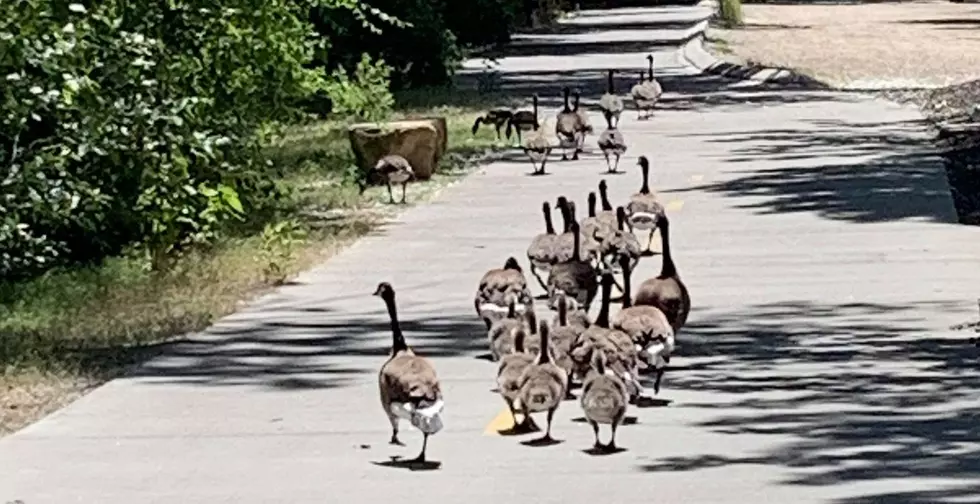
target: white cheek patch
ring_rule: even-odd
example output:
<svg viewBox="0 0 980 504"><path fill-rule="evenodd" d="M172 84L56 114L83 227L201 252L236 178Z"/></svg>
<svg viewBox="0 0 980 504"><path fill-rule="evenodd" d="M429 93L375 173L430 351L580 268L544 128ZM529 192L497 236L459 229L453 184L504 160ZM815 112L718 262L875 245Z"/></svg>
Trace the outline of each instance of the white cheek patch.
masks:
<svg viewBox="0 0 980 504"><path fill-rule="evenodd" d="M503 306L498 305L494 303L484 303L480 305L480 312L498 313L506 315L509 311L509 307ZM515 306L515 311L518 313L522 313L525 311L526 307L520 303Z"/></svg>

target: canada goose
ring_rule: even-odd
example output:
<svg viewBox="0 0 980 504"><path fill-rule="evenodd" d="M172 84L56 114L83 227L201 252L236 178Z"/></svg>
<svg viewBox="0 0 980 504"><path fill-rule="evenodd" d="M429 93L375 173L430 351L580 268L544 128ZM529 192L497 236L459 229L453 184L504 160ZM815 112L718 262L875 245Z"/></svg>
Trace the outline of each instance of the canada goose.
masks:
<svg viewBox="0 0 980 504"><path fill-rule="evenodd" d="M600 268L613 272L619 272L620 266L620 257L628 257L632 270L639 261L641 252L639 243L635 236L625 229L626 213L624 208L620 206L617 210L617 226L616 230L608 234L602 242L599 250Z"/></svg>
<svg viewBox="0 0 980 504"><path fill-rule="evenodd" d="M509 310L510 295L517 295L517 311L529 317L529 312L533 312L533 300L521 267L514 257L509 257L502 268L495 268L486 272L480 280L474 299L474 306L478 316L485 322L488 331L494 321Z"/></svg>
<svg viewBox="0 0 980 504"><path fill-rule="evenodd" d="M562 111L558 113L556 124L556 133L562 152L562 161L569 160L565 150L569 148L574 150L571 160L578 160L578 150L580 133L578 129L579 116L570 106L569 99L570 89L566 86L562 88L564 104Z"/></svg>
<svg viewBox="0 0 980 504"><path fill-rule="evenodd" d="M537 107L538 99L536 94L533 98L534 108L534 118L533 131L522 141L522 148L532 164L533 168L532 175L541 175L545 174L545 166L552 147L546 137L537 120Z"/></svg>
<svg viewBox="0 0 980 504"><path fill-rule="evenodd" d="M488 338L493 361L499 361L502 357L515 351L517 340L527 341L529 334L533 332L536 326L536 319L532 309L525 318L519 318L516 308L517 296L511 294L508 306L508 311L505 317L494 320L488 330Z"/></svg>
<svg viewBox="0 0 980 504"><path fill-rule="evenodd" d="M612 371L606 369L606 355L602 352L594 352L591 359L592 368L583 385L580 402L586 418L593 428L595 438L594 449L599 450L605 449L612 451L616 450L615 437L617 428L625 416L629 399L627 387L623 380ZM599 423L611 425L611 438L607 446L599 442Z"/></svg>
<svg viewBox="0 0 980 504"><path fill-rule="evenodd" d="M553 264L557 262L554 251L559 241L554 229L551 214L550 206L548 202L544 202L542 206L545 222L545 232L538 235L533 239L527 250L527 255L530 265L531 271L543 289L547 290L546 284L540 273L548 274Z"/></svg>
<svg viewBox="0 0 980 504"><path fill-rule="evenodd" d="M404 204L406 201L406 185L414 176L414 172L412 167L408 161L403 157L398 155L387 155L378 160L373 170L380 174L386 183L391 205L395 203L391 185L394 183L401 184L402 188L402 198L400 203Z"/></svg>
<svg viewBox="0 0 980 504"><path fill-rule="evenodd" d="M641 283L637 292L635 303L639 305L646 305L655 306L663 311L675 333L679 331L685 325L691 305L688 289L681 279L674 263L670 247L669 234L669 220L666 215L662 215L659 225L662 245L662 268L660 274L656 277L648 279Z"/></svg>
<svg viewBox="0 0 980 504"><path fill-rule="evenodd" d="M497 108L491 109L481 116L477 117L472 127L472 135L476 134L481 124L492 124L495 128L497 139L501 141L501 128L507 124L513 116L514 112L507 108ZM511 133L508 129L507 134L508 141L510 139Z"/></svg>
<svg viewBox="0 0 980 504"><path fill-rule="evenodd" d="M624 109L624 104L622 98L615 94L614 87L614 70L610 69L607 75L607 91L600 99L599 106L607 122L613 125L618 125L621 113Z"/></svg>
<svg viewBox="0 0 980 504"><path fill-rule="evenodd" d="M598 187L602 210L596 213L597 218L604 223L606 228L612 230L617 227L617 215L608 197L608 187L604 178L599 182Z"/></svg>
<svg viewBox="0 0 980 504"><path fill-rule="evenodd" d="M588 216L580 224L584 254L588 259L598 258L601 247L602 240L609 234L610 230L605 229L606 223L599 220L596 214L596 203L597 201L595 192L589 192L588 197Z"/></svg>
<svg viewBox="0 0 980 504"><path fill-rule="evenodd" d="M600 310L594 323L581 333L572 348L570 355L575 364L575 375L584 379L588 372L593 352L605 352L607 359L607 367L612 369L626 380L631 396L639 395L640 387L637 380L638 352L628 335L618 330L610 328L609 316L613 279L611 273L605 273L601 275L602 295Z"/></svg>
<svg viewBox="0 0 980 504"><path fill-rule="evenodd" d="M651 248L654 233L658 226L658 222L664 218L665 208L658 200L655 194L651 192L649 185L649 161L646 156L640 156L638 163L641 168L642 176L642 184L639 192L632 195L626 207L627 217L627 224L631 233L638 229L643 230L649 230L648 242L643 253L646 256L653 255Z"/></svg>
<svg viewBox="0 0 980 504"><path fill-rule="evenodd" d="M573 221L570 226L574 241L572 257L568 261L557 263L552 267L547 281L549 298L548 305L550 309L557 309L557 299L556 294L559 289L576 301L576 307L581 307L587 312L598 290L596 270L590 262L583 260L581 254L580 231L578 223Z"/></svg>
<svg viewBox="0 0 980 504"><path fill-rule="evenodd" d="M631 267L627 259L623 258L620 263L623 270L624 292L621 310L617 313L612 322L612 327L617 329L629 335L630 339L637 348L640 359L645 361L647 365L656 369L655 393L658 393L664 368L673 351L675 343L675 331L671 326L665 313L655 306L647 305L634 305L631 300L630 287Z"/></svg>
<svg viewBox="0 0 980 504"><path fill-rule="evenodd" d="M653 71L654 61L653 54L647 56L649 64L649 79L645 81L641 72L640 82L632 88L631 94L638 111L638 119L640 120L651 117L655 106L662 94L662 87L654 78ZM645 116L641 113L646 112Z"/></svg>
<svg viewBox="0 0 980 504"><path fill-rule="evenodd" d="M511 139L512 131L516 130L518 144L523 146L522 131L532 131L538 129L539 126L537 108L538 100L536 93L532 98L533 107L532 110L519 110L513 113L507 122L506 133L506 138Z"/></svg>
<svg viewBox="0 0 980 504"><path fill-rule="evenodd" d="M581 334L588 326L569 321L569 312L567 298L563 291L556 292L558 311L552 323L549 347L553 349L556 364L563 369L570 378L575 369L575 363L571 356L572 349Z"/></svg>
<svg viewBox="0 0 980 504"><path fill-rule="evenodd" d="M577 152L581 153L583 150L585 139L588 134L595 133L588 114L586 110L580 110L580 93L576 90L574 94L574 101L573 110L576 114L578 118L577 131L581 133L578 138L579 144L577 148Z"/></svg>
<svg viewBox="0 0 980 504"><path fill-rule="evenodd" d="M575 215L575 207L574 202L570 201L564 196L559 196L556 202L556 206L561 212L563 219L563 233L557 236L555 247L553 251L555 264L565 262L571 259L574 253L574 237L571 231L571 223L576 222Z"/></svg>
<svg viewBox="0 0 980 504"><path fill-rule="evenodd" d="M607 129L602 132L597 141L598 146L604 155L607 165L607 173L612 174L618 173L618 165L620 158L627 150L625 139L620 131L613 126L609 116L606 117L607 125ZM610 156L614 156L615 160L615 164L610 164Z"/></svg>
<svg viewBox="0 0 980 504"><path fill-rule="evenodd" d="M551 427L554 414L567 392L568 378L564 370L552 361L552 353L549 349L549 328L547 322L542 319L538 332L540 336L541 348L534 363L525 368L520 381L519 401L525 417L532 413L547 411L547 431L540 441L553 441L551 434Z"/></svg>
<svg viewBox="0 0 980 504"><path fill-rule="evenodd" d="M515 430L529 431L533 429L533 422L529 415L525 415L520 424L518 424L515 404L520 393L521 379L525 370L535 361L535 357L528 353L524 347L525 341L524 333L522 333L514 340L514 352L504 355L500 360L497 376L497 382L498 390L508 407L514 419Z"/></svg>
<svg viewBox="0 0 980 504"><path fill-rule="evenodd" d="M382 298L386 305L390 319L392 335L391 355L381 368L379 374L379 387L382 406L392 426L391 444L402 445L398 437L399 429L399 411L408 412L412 415L414 425L420 425L424 436L421 452L413 461L418 462L425 462L428 437L439 430L441 423L437 415L442 406L443 400L440 384L434 368L429 361L415 354L406 342L398 321L394 290L388 282L381 282L373 294ZM426 410L436 413L420 413Z"/></svg>
<svg viewBox="0 0 980 504"><path fill-rule="evenodd" d="M552 321L553 331L555 327L567 326L575 326L584 330L593 324L587 312L579 307L573 308L568 305L566 295L562 290L556 291L558 309ZM561 303L565 302L565 311L563 315Z"/></svg>

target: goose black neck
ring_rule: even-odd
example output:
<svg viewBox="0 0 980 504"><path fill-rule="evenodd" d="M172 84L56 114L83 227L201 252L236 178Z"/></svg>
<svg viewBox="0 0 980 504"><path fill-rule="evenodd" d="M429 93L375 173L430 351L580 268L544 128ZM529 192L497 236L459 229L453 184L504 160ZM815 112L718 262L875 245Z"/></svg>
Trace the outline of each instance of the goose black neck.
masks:
<svg viewBox="0 0 980 504"><path fill-rule="evenodd" d="M596 198L595 193L591 192L590 191L588 201L588 217L596 217Z"/></svg>
<svg viewBox="0 0 980 504"><path fill-rule="evenodd" d="M598 351L595 355L594 363L596 371L599 375L605 375L605 356L602 351Z"/></svg>
<svg viewBox="0 0 980 504"><path fill-rule="evenodd" d="M607 75L607 90L609 94L614 94L614 85L613 72L614 71L610 70Z"/></svg>
<svg viewBox="0 0 980 504"><path fill-rule="evenodd" d="M552 218L549 206L546 203L543 207L543 211L546 228L546 234L556 234L553 225Z"/></svg>
<svg viewBox="0 0 980 504"><path fill-rule="evenodd" d="M533 98L533 113L534 127L536 131L539 128L538 117L538 99L536 95Z"/></svg>
<svg viewBox="0 0 980 504"><path fill-rule="evenodd" d="M514 343L514 348L517 353L525 353L525 331L516 331Z"/></svg>
<svg viewBox="0 0 980 504"><path fill-rule="evenodd" d="M648 162L644 162L641 166L642 178L642 185L640 191L641 194L649 194L650 191L649 186L649 166Z"/></svg>
<svg viewBox="0 0 980 504"><path fill-rule="evenodd" d="M621 265L623 277L623 285L622 308L625 309L632 306L631 293L631 268L630 270L629 260L624 257L621 261Z"/></svg>
<svg viewBox="0 0 980 504"><path fill-rule="evenodd" d="M612 211L612 206L608 198L607 192L607 188L605 184L601 184L599 188L600 190L600 195L603 211Z"/></svg>
<svg viewBox="0 0 980 504"><path fill-rule="evenodd" d="M393 294L384 298L384 300L389 314L392 334L392 353L395 354L408 349L408 347L401 329L399 323L394 295Z"/></svg>
<svg viewBox="0 0 980 504"><path fill-rule="evenodd" d="M567 112L571 111L569 98L570 92L568 88L566 87L563 91L563 95L564 107L562 111Z"/></svg>
<svg viewBox="0 0 980 504"><path fill-rule="evenodd" d="M569 210L567 202L561 205L561 212L563 220L563 232L568 233L571 227L571 219L569 215Z"/></svg>
<svg viewBox="0 0 980 504"><path fill-rule="evenodd" d="M624 231L626 218L625 211L621 207L617 207L617 227L619 231Z"/></svg>
<svg viewBox="0 0 980 504"><path fill-rule="evenodd" d="M601 287L602 291L602 297L600 309L595 322L595 325L602 328L609 328L609 317L612 283L611 279L603 278Z"/></svg>
<svg viewBox="0 0 980 504"><path fill-rule="evenodd" d="M578 92L576 92L574 96L574 103L573 110L577 112L579 110L580 102L580 96Z"/></svg>
<svg viewBox="0 0 980 504"><path fill-rule="evenodd" d="M580 248L580 234L578 226L574 226L571 230L573 234L573 252L572 261L581 261Z"/></svg>
<svg viewBox="0 0 980 504"><path fill-rule="evenodd" d="M654 65L653 58L649 58L649 78L652 82L654 78L654 74L653 69Z"/></svg>
<svg viewBox="0 0 980 504"><path fill-rule="evenodd" d="M549 352L550 337L549 330L544 321L542 321L539 330L541 344L540 347L540 353L537 362L539 364L546 364L550 362L550 350Z"/></svg>
<svg viewBox="0 0 980 504"><path fill-rule="evenodd" d="M662 268L660 276L665 278L675 276L677 272L676 267L671 254L669 235L669 222L664 215L659 225L662 241Z"/></svg>
<svg viewBox="0 0 980 504"><path fill-rule="evenodd" d="M563 327L567 325L567 302L566 297L563 295L558 298L558 317L559 325Z"/></svg>

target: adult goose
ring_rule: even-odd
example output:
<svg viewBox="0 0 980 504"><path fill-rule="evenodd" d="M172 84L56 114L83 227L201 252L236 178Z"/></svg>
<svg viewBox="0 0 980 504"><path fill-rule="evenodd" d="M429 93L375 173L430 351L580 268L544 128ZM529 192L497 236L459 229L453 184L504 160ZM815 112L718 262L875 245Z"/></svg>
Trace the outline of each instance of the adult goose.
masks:
<svg viewBox="0 0 980 504"><path fill-rule="evenodd" d="M538 98L536 94L532 96L532 110L519 110L513 113L507 122L506 133L506 137L510 139L513 131L516 131L517 139L519 145L523 145L522 132L535 130L539 128L537 107L538 103Z"/></svg>
<svg viewBox="0 0 980 504"><path fill-rule="evenodd" d="M598 139L597 143L604 156L607 166L607 174L618 174L618 165L620 158L627 150L625 139L620 131L612 124L610 116L605 117L607 124L607 129L602 132ZM610 165L610 156L614 157L615 163Z"/></svg>
<svg viewBox="0 0 980 504"><path fill-rule="evenodd" d="M665 214L665 209L656 196L649 188L649 161L646 156L640 156L638 161L642 174L642 184L639 192L632 195L626 207L627 225L633 234L637 230L649 230L648 242L643 252L645 256L653 255L651 248L654 233Z"/></svg>
<svg viewBox="0 0 980 504"><path fill-rule="evenodd" d="M610 69L607 74L607 92L600 98L599 107L607 121L614 126L618 126L620 116L625 107L622 98L615 94L614 85L614 70Z"/></svg>
<svg viewBox="0 0 980 504"><path fill-rule="evenodd" d="M408 182L414 178L414 171L411 165L404 157L397 155L386 155L379 160L374 167L374 171L382 177L386 184L391 205L395 203L392 190L392 184L400 184L402 189L402 197L400 203L406 203L406 187Z"/></svg>
<svg viewBox="0 0 980 504"><path fill-rule="evenodd" d="M574 308L582 307L587 313L598 290L597 273L591 262L584 260L581 254L581 248L580 229L578 223L573 221L570 230L574 240L572 257L566 261L555 264L551 269L547 283L549 296L548 305L550 309L557 310L557 292L561 291L576 302Z"/></svg>
<svg viewBox="0 0 980 504"><path fill-rule="evenodd" d="M487 111L484 115L477 117L472 127L472 134L475 135L482 124L493 125L495 129L497 140L501 140L501 129L510 121L514 114L513 111L507 108L495 108ZM510 138L510 133L508 130L507 135L508 141Z"/></svg>
<svg viewBox="0 0 980 504"><path fill-rule="evenodd" d="M665 314L675 333L679 331L685 325L690 311L691 303L688 289L680 277L673 259L670 245L669 232L670 222L665 214L660 221L660 227L662 246L662 268L660 274L656 277L648 279L640 284L635 301L636 305L648 305L657 307Z"/></svg>
<svg viewBox="0 0 980 504"><path fill-rule="evenodd" d="M406 417L423 432L424 437L421 451L413 462L425 462L428 437L441 429L441 420L439 416L443 406L443 398L440 384L434 368L428 360L415 354L413 350L407 345L398 320L394 289L388 282L381 282L373 294L381 297L386 305L390 320L392 335L392 345L389 358L382 366L379 373L379 385L381 404L392 426L391 444L402 445L399 439L399 417Z"/></svg>
<svg viewBox="0 0 980 504"><path fill-rule="evenodd" d="M553 265L557 262L555 254L555 249L559 241L553 225L550 206L548 202L542 203L542 210L545 222L545 232L538 235L533 239L527 250L527 255L532 273L543 289L547 289L545 281L541 275L547 275Z"/></svg>
<svg viewBox="0 0 980 504"><path fill-rule="evenodd" d="M565 161L569 159L566 151L570 148L573 152L571 159L578 160L578 154L579 138L581 134L578 128L579 124L579 116L571 107L569 102L570 88L566 86L562 88L563 94L563 109L558 113L555 127L556 129L556 134L562 153L562 160Z"/></svg>
<svg viewBox="0 0 980 504"><path fill-rule="evenodd" d="M662 87L655 79L653 73L654 59L652 54L647 56L649 64L649 79L645 81L641 72L640 82L632 88L631 94L638 111L638 120L646 119L652 116L655 106L662 94Z"/></svg>
<svg viewBox="0 0 980 504"><path fill-rule="evenodd" d="M522 141L522 149L528 157L532 164L533 170L532 175L541 175L545 174L545 166L552 147L541 128L537 118L538 100L537 94L533 96L534 112L533 131Z"/></svg>
<svg viewBox="0 0 980 504"><path fill-rule="evenodd" d="M514 257L509 257L502 268L492 268L481 277L474 299L474 307L478 315L485 323L489 330L493 322L502 317L509 311L509 304L512 296L516 297L517 305L515 309L526 317L530 317L533 312L533 299L527 284L522 268Z"/></svg>
<svg viewBox="0 0 980 504"><path fill-rule="evenodd" d="M576 129L580 134L578 138L578 142L577 153L584 152L583 149L587 135L595 133L587 112L587 111L580 109L580 93L576 90L574 94L573 110L578 118Z"/></svg>

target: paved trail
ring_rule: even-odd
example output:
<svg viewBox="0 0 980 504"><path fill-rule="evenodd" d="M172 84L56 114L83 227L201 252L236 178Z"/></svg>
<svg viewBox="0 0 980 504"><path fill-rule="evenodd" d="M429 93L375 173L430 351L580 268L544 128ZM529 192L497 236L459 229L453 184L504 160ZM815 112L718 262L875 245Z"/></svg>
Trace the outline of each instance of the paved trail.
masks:
<svg viewBox="0 0 980 504"><path fill-rule="evenodd" d="M0 442L0 501L20 499L26 504L242 503L439 502L459 503L720 502L824 503L977 501L980 497L980 457L977 352L947 327L975 317L980 254L978 229L957 226L940 161L915 146L924 133L915 110L844 94L771 92L696 75L674 48L644 38L677 43L703 10L663 9L584 12L563 35L518 41L537 44L535 54L501 59L502 85L510 91L540 91L553 115L560 77L591 91L590 107L601 92L605 67L642 69L647 47L656 47L658 73L667 91L664 107L652 121L638 123L630 110L621 123L630 146L623 176L607 176L613 200L622 201L640 186L635 157L646 153L654 162L654 181L669 207L676 261L693 297L694 308L660 395L670 406L632 410L639 423L621 429L619 441L629 451L601 458L585 455L593 436L574 401L562 404L553 433L565 443L536 449L485 431L504 405L491 391L495 365L473 357L485 352L485 338L471 304L478 277L512 254L525 261L525 245L540 229L539 204L565 193L581 207L600 179L601 157L551 164L552 176L527 177L531 164L518 158L489 165L446 191L431 205L417 207L286 288L148 364L133 377L112 381L70 407ZM430 442L430 457L444 462L440 471L414 472L376 465L395 455L414 456L421 440L416 431L405 431L406 448L388 447L388 424L378 404L376 378L390 339L383 303L370 295L381 279L394 283L409 342L435 362L447 395L447 428ZM644 261L636 278L651 276L661 267L657 258Z"/></svg>

